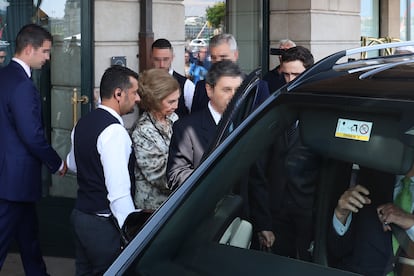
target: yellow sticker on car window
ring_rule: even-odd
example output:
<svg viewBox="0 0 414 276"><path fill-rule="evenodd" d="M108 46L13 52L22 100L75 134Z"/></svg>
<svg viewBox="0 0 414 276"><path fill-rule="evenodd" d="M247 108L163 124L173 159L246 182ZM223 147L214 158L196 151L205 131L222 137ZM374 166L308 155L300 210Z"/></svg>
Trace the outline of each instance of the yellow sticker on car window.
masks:
<svg viewBox="0 0 414 276"><path fill-rule="evenodd" d="M339 117L338 121L335 134L335 137L363 141L369 141L372 127L372 122L360 121L340 118Z"/></svg>

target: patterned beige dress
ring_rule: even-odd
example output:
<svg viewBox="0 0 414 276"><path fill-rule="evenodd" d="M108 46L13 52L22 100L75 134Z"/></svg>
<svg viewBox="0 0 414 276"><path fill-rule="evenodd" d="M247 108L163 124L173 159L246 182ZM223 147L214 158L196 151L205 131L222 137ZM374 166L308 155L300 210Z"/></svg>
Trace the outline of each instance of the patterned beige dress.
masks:
<svg viewBox="0 0 414 276"><path fill-rule="evenodd" d="M137 208L148 209L155 210L164 202L171 192L167 187L166 168L170 141L172 134L172 125L179 117L174 113L167 117L167 125L163 124L158 121L148 112L144 112L139 118L135 128L132 133L133 146L136 159L135 172L135 190L134 201Z"/></svg>

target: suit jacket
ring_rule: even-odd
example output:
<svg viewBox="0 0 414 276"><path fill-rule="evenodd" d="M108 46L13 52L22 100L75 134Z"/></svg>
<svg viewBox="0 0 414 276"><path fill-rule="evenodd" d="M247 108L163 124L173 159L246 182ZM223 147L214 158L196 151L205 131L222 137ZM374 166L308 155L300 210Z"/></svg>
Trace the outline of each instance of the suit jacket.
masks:
<svg viewBox="0 0 414 276"><path fill-rule="evenodd" d="M41 197L41 164L44 163L52 173L56 172L61 165L62 161L58 155L46 141L42 120L41 101L40 95L32 81L27 75L22 67L16 61L11 61L5 68L0 69L0 81L1 85L0 100L0 198L12 201L35 201Z"/></svg>
<svg viewBox="0 0 414 276"><path fill-rule="evenodd" d="M264 75L263 80L267 82L270 93L273 93L284 85L286 84L286 82L283 75L279 74L279 70L278 72L280 66L275 67L275 68Z"/></svg>
<svg viewBox="0 0 414 276"><path fill-rule="evenodd" d="M195 112L203 109L206 108L209 101L206 90L205 85L206 87L206 82L205 80L201 80L196 83L195 88L192 105L191 110L191 112Z"/></svg>
<svg viewBox="0 0 414 276"><path fill-rule="evenodd" d="M192 113L188 116L180 119L173 124L173 133L170 144L167 166L167 173L168 185L170 189L174 189L183 183L183 182L200 163L204 153L208 148L216 133L217 127L211 114L208 108L206 108L198 112Z"/></svg>
<svg viewBox="0 0 414 276"><path fill-rule="evenodd" d="M350 227L344 236L339 236L333 228L331 222L331 228L328 237L328 249L334 266L365 275L385 275L387 267L392 257L392 252L391 233L383 231L382 225L377 216L376 208L380 205L393 201L393 196L395 181L395 175L365 168L361 168L358 174L356 183L365 186L370 192L371 204L367 205L358 212L353 214Z"/></svg>
<svg viewBox="0 0 414 276"><path fill-rule="evenodd" d="M264 171L266 183L265 192L256 196L251 202L251 213L254 224L257 231L268 230L272 229L272 220L278 220L281 213L286 213L284 208L288 205L295 208L308 216L312 216L314 193L317 177L319 173L320 163L320 156L312 152L307 148L302 145L297 127L293 126L292 128L285 131L274 142L267 154L257 163ZM256 181L257 183L264 182L263 181Z"/></svg>

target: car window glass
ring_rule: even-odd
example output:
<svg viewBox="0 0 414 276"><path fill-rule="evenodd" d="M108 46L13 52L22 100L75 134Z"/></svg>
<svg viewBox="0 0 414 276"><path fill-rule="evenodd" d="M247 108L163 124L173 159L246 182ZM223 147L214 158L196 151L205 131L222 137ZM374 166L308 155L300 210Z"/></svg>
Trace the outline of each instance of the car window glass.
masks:
<svg viewBox="0 0 414 276"><path fill-rule="evenodd" d="M244 180L249 178L247 173L259 158L273 147L277 146L276 141L286 138L287 130L297 123L300 113L305 109L300 105L291 105L282 98L287 96L282 95L279 101L275 101L264 110L260 111L261 115L246 121L248 127L242 131L236 127L229 135L194 173L190 178L191 185L188 189L189 193L184 195L178 207L146 247L146 249L129 267L127 275L150 273L156 275L162 275L162 271L171 270L173 266L180 273L185 273L191 266L194 270L200 264L196 257L205 258L202 252L208 251L213 244L218 245L222 236L235 217L240 216L243 208L242 199L237 195ZM330 247L332 243L328 238L330 234L333 212L340 196L351 185L355 185L355 176L358 172L352 162L326 156L322 154L318 158L317 164L320 169L313 198L314 204L308 211L315 215L313 223L315 230L309 249L312 254L312 258L309 262L321 264L325 266L341 268L341 265ZM300 185L306 178L314 177L314 171L302 167L288 166L288 170L296 171L298 178L294 181ZM301 158L307 153L300 148L297 156ZM254 267L253 259L258 258L256 253L249 253ZM241 257L237 254L228 256L229 260ZM224 249L214 247L214 252L218 254ZM285 158L290 162L295 162L290 158ZM246 251L253 252L252 248ZM301 127L299 122L299 134ZM211 271L215 269L213 264Z"/></svg>

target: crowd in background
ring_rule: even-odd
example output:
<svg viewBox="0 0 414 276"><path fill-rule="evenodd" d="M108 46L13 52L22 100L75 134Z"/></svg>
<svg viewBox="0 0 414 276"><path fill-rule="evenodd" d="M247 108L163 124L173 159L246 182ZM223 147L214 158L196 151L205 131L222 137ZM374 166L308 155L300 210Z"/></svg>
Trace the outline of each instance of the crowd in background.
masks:
<svg viewBox="0 0 414 276"><path fill-rule="evenodd" d="M203 46L201 47L187 47L184 54L185 60L185 76L195 83L196 85L199 80L204 80L211 65L210 56L207 47Z"/></svg>

